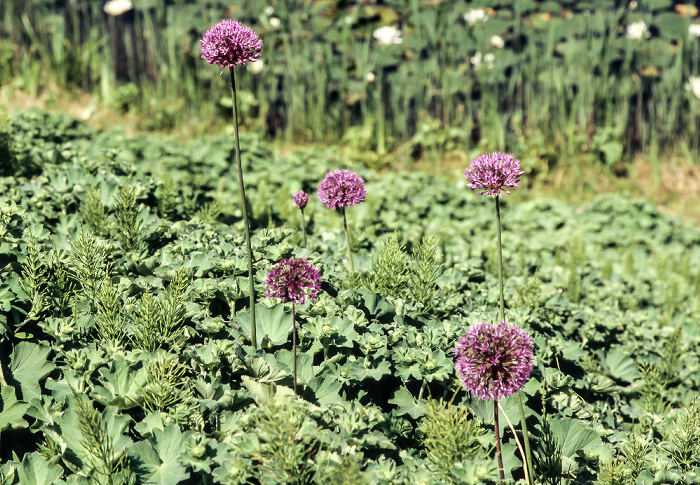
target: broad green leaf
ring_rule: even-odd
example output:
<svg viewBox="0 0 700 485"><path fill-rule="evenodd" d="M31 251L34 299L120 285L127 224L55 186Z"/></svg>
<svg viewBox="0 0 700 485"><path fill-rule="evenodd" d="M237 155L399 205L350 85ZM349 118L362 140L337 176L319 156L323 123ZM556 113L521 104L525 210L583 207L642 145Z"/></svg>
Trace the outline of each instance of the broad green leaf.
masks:
<svg viewBox="0 0 700 485"><path fill-rule="evenodd" d="M162 430L154 427L152 439L142 441L130 447L130 455L135 461L144 485L174 485L188 479L190 475L185 466L182 465L179 459L180 454L185 451L187 439L191 432L182 433L177 425L171 425Z"/></svg>
<svg viewBox="0 0 700 485"><path fill-rule="evenodd" d="M16 399L15 388L11 386L2 386L0 394L1 398L0 415L0 432L9 428L16 429L27 427L28 423L23 418L27 410L31 405L27 403L21 402Z"/></svg>
<svg viewBox="0 0 700 485"><path fill-rule="evenodd" d="M297 377L299 383L308 383L314 376L313 365L313 358L305 353L298 352L296 361L297 365ZM275 352L275 358L278 365L288 371L289 375L293 375L294 355L292 351L285 349Z"/></svg>
<svg viewBox="0 0 700 485"><path fill-rule="evenodd" d="M145 371L143 369L135 370L126 362L122 360L117 360L108 368L100 368L99 371L101 385L95 386L95 399L105 405L112 405L116 406L121 410L125 410L133 408L137 406L141 399L142 392L141 390L146 381Z"/></svg>
<svg viewBox="0 0 700 485"><path fill-rule="evenodd" d="M424 413L422 406L406 387L402 385L394 394L393 398L389 400L389 403L398 406L397 415L409 414L412 418L416 419L423 415Z"/></svg>
<svg viewBox="0 0 700 485"><path fill-rule="evenodd" d="M12 354L11 362L9 367L12 377L20 383L22 394L22 399L27 402L34 398L39 398L41 394L41 388L38 382L55 369L55 365L47 361L47 357L50 351L49 347L43 347L31 342L21 342L14 347Z"/></svg>
<svg viewBox="0 0 700 485"><path fill-rule="evenodd" d="M620 345L616 345L611 347L609 351L605 355L605 363L609 375L617 380L625 382L632 382L639 379L638 365L636 361L624 350L624 346Z"/></svg>
<svg viewBox="0 0 700 485"><path fill-rule="evenodd" d="M552 434L560 446L563 468L565 470L575 468L576 464L574 458L577 453L589 447L599 446L602 442L600 437L594 430L583 425L580 421L569 418L557 419L552 418L548 421Z"/></svg>
<svg viewBox="0 0 700 485"><path fill-rule="evenodd" d="M339 394L342 384L336 380L327 376L325 377L316 376L309 381L308 386L313 392L319 405L323 406L334 403L342 401Z"/></svg>
<svg viewBox="0 0 700 485"><path fill-rule="evenodd" d="M17 473L19 478L19 483L23 485L56 485L57 481L63 476L63 468L59 465L49 465L46 459L38 453L35 452L25 455L20 465L17 469Z"/></svg>
<svg viewBox="0 0 700 485"><path fill-rule="evenodd" d="M290 335L292 332L291 308L287 311L284 304L281 303L269 308L261 304L256 304L256 335L258 346L265 348L284 344L290 340ZM236 322L239 326L242 333L250 339L251 332L250 313L246 311L238 314L236 318Z"/></svg>

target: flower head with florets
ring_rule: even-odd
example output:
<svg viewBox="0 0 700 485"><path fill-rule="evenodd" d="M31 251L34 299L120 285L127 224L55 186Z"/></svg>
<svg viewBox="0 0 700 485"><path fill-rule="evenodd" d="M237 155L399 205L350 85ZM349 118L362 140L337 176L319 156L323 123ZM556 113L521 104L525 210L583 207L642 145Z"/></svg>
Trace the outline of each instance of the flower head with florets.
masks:
<svg viewBox="0 0 700 485"><path fill-rule="evenodd" d="M299 191L294 193L292 197L294 202L295 206L302 210L306 207L307 203L308 203L309 195L307 194L302 190Z"/></svg>
<svg viewBox="0 0 700 485"><path fill-rule="evenodd" d="M495 152L491 154L483 154L471 161L469 168L465 170L464 175L467 179L467 184L471 190L480 190L479 194L485 193L494 197L502 197L502 191L509 195L510 191L506 187L512 188L517 187L521 176L524 172L520 168L520 161L516 159L510 154L504 154L500 152Z"/></svg>
<svg viewBox="0 0 700 485"><path fill-rule="evenodd" d="M266 294L268 296L281 298L283 301L303 304L308 299L316 299L321 283L321 278L318 269L311 265L304 258L293 258L291 259L285 259L274 265L268 274L265 282Z"/></svg>
<svg viewBox="0 0 700 485"><path fill-rule="evenodd" d="M456 370L464 386L474 395L486 400L498 400L511 395L524 386L529 379L533 364L533 341L524 330L503 320L498 324L480 323L471 326L465 336L460 339L454 352L456 359Z"/></svg>
<svg viewBox="0 0 700 485"><path fill-rule="evenodd" d="M235 20L226 19L220 21L204 33L200 43L200 50L203 58L209 63L225 68L237 65L243 65L250 61L254 61L261 55L262 41L252 29Z"/></svg>
<svg viewBox="0 0 700 485"><path fill-rule="evenodd" d="M343 170L336 169L326 174L319 185L318 192L318 200L323 203L325 207L335 210L337 209L355 205L363 202L366 197L366 189L363 179L356 174L347 169Z"/></svg>

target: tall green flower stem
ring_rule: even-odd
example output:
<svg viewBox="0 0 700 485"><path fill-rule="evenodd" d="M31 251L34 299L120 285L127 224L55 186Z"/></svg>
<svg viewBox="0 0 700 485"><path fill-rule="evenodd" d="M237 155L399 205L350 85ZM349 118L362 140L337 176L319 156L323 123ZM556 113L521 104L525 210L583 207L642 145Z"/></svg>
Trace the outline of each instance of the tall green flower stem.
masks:
<svg viewBox="0 0 700 485"><path fill-rule="evenodd" d="M292 312L293 334L293 377L294 381L293 386L295 395L298 395L297 390L297 335L295 319L295 303L296 302L292 301Z"/></svg>
<svg viewBox="0 0 700 485"><path fill-rule="evenodd" d="M303 209L299 209L301 210L302 228L304 245L305 249L307 246L307 237L306 233L305 224L304 210Z"/></svg>
<svg viewBox="0 0 700 485"><path fill-rule="evenodd" d="M494 427L496 444L497 458L500 480L501 485L503 485L505 478L500 438L499 433L499 411L498 400L494 400Z"/></svg>
<svg viewBox="0 0 700 485"><path fill-rule="evenodd" d="M504 293L502 251L501 221L500 212L500 197L495 197L496 208L497 230L498 269L499 289L499 314L501 322L505 320L504 309ZM532 458L528 431L520 391L516 392L521 423L525 453L524 461L526 468L526 475L529 484L534 484L534 477L532 465ZM499 411L496 408L496 413Z"/></svg>
<svg viewBox="0 0 700 485"><path fill-rule="evenodd" d="M235 149L237 165L239 186L241 196L241 200L245 229L245 238L247 251L248 261L249 290L251 326L251 338L254 349L257 349L255 314L255 295L253 269L253 260L251 244L250 227L248 215L248 208L243 177L242 165L240 151L238 124L237 104L235 78L233 66L229 67L232 95L232 103Z"/></svg>
<svg viewBox="0 0 700 485"><path fill-rule="evenodd" d="M344 230L346 239L348 256L350 265L350 272L354 274L354 267L352 255L348 228L346 216L346 211L345 207L341 207L343 219Z"/></svg>

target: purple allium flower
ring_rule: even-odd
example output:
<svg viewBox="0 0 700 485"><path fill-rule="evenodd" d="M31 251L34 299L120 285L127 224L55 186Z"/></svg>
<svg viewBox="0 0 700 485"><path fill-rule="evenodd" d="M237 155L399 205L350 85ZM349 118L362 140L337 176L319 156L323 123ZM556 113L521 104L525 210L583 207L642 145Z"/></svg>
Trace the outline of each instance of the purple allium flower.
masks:
<svg viewBox="0 0 700 485"><path fill-rule="evenodd" d="M307 298L312 299L317 299L317 293L320 289L321 281L319 270L312 266L304 258L293 258L291 259L285 259L274 265L268 274L265 282L266 292L267 296L282 298L286 302L291 302L303 304Z"/></svg>
<svg viewBox="0 0 700 485"><path fill-rule="evenodd" d="M262 47L262 41L252 29L235 20L226 19L220 21L204 33L200 43L200 49L202 56L208 63L217 65L223 68L238 65L243 65L258 58Z"/></svg>
<svg viewBox="0 0 700 485"><path fill-rule="evenodd" d="M467 184L471 190L481 190L480 194L488 194L495 198L497 196L502 197L502 191L508 194L510 193L505 187L517 187L521 176L524 172L520 170L520 161L514 158L513 154L504 154L500 152L495 152L491 154L483 154L471 161L469 168L465 170L464 175L467 179Z"/></svg>
<svg viewBox="0 0 700 485"><path fill-rule="evenodd" d="M298 191L300 192L295 192L293 195L293 199L294 203L299 209L303 210L306 206L308 202L309 196L310 195L306 194L303 190Z"/></svg>
<svg viewBox="0 0 700 485"><path fill-rule="evenodd" d="M456 359L456 370L465 387L474 395L486 400L498 400L511 395L525 385L529 378L533 365L533 341L524 330L503 320L500 324L479 323L471 326L466 335L460 339L454 352Z"/></svg>
<svg viewBox="0 0 700 485"><path fill-rule="evenodd" d="M335 210L337 209L355 205L361 203L366 198L366 191L363 179L356 174L347 169L343 170L336 169L326 174L319 185L318 192L318 200L323 203L325 207Z"/></svg>

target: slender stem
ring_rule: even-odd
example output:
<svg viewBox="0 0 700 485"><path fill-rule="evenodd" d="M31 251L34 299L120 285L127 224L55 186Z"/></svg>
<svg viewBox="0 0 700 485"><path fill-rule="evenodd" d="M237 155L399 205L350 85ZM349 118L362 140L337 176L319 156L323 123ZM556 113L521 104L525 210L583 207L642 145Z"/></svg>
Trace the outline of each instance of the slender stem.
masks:
<svg viewBox="0 0 700 485"><path fill-rule="evenodd" d="M304 242L304 246L306 249L307 245L307 238L306 234L305 223L304 210L302 209L301 208L302 224L303 238Z"/></svg>
<svg viewBox="0 0 700 485"><path fill-rule="evenodd" d="M494 425L496 445L497 457L498 466L501 485L503 485L505 478L501 447L499 431L499 411L498 400L494 400Z"/></svg>
<svg viewBox="0 0 700 485"><path fill-rule="evenodd" d="M525 452L523 451L523 447L520 441L512 423L503 409L499 402L498 406L503 413L506 420L515 438L516 444L518 448L523 459L523 465L525 474L526 482L530 485L533 483L530 476L528 472L529 468L527 461L525 457Z"/></svg>
<svg viewBox="0 0 700 485"><path fill-rule="evenodd" d="M518 405L520 415L522 432L525 451L525 457L527 464L527 470L530 484L534 484L534 476L533 463L529 439L529 435L525 418L521 395L519 391L515 394L517 395Z"/></svg>
<svg viewBox="0 0 700 485"><path fill-rule="evenodd" d="M504 312L504 300L503 277L502 248L501 228L500 209L500 197L496 196L495 198L496 206L497 232L498 267L499 292L500 304L500 312L499 314L501 322L505 319Z"/></svg>
<svg viewBox="0 0 700 485"><path fill-rule="evenodd" d="M343 220L344 228L346 239L348 255L350 264L350 272L354 274L354 266L352 256L348 229L346 215L346 208L342 206L341 211L343 216Z"/></svg>
<svg viewBox="0 0 700 485"><path fill-rule="evenodd" d="M251 245L250 226L248 216L248 209L243 178L242 164L241 160L239 139L237 105L235 80L234 69L229 67L232 95L232 103L235 149L237 165L239 185L245 229L245 236L248 258L250 305L251 329L251 338L254 349L257 349L256 329L255 318L255 296L253 270L253 258Z"/></svg>
<svg viewBox="0 0 700 485"><path fill-rule="evenodd" d="M292 312L293 334L293 370L294 386L294 390L295 396L297 393L297 336L295 320L295 303L296 302L292 301Z"/></svg>
<svg viewBox="0 0 700 485"><path fill-rule="evenodd" d="M458 385L455 390L449 402L449 406L451 406L453 402L461 388L458 382Z"/></svg>

